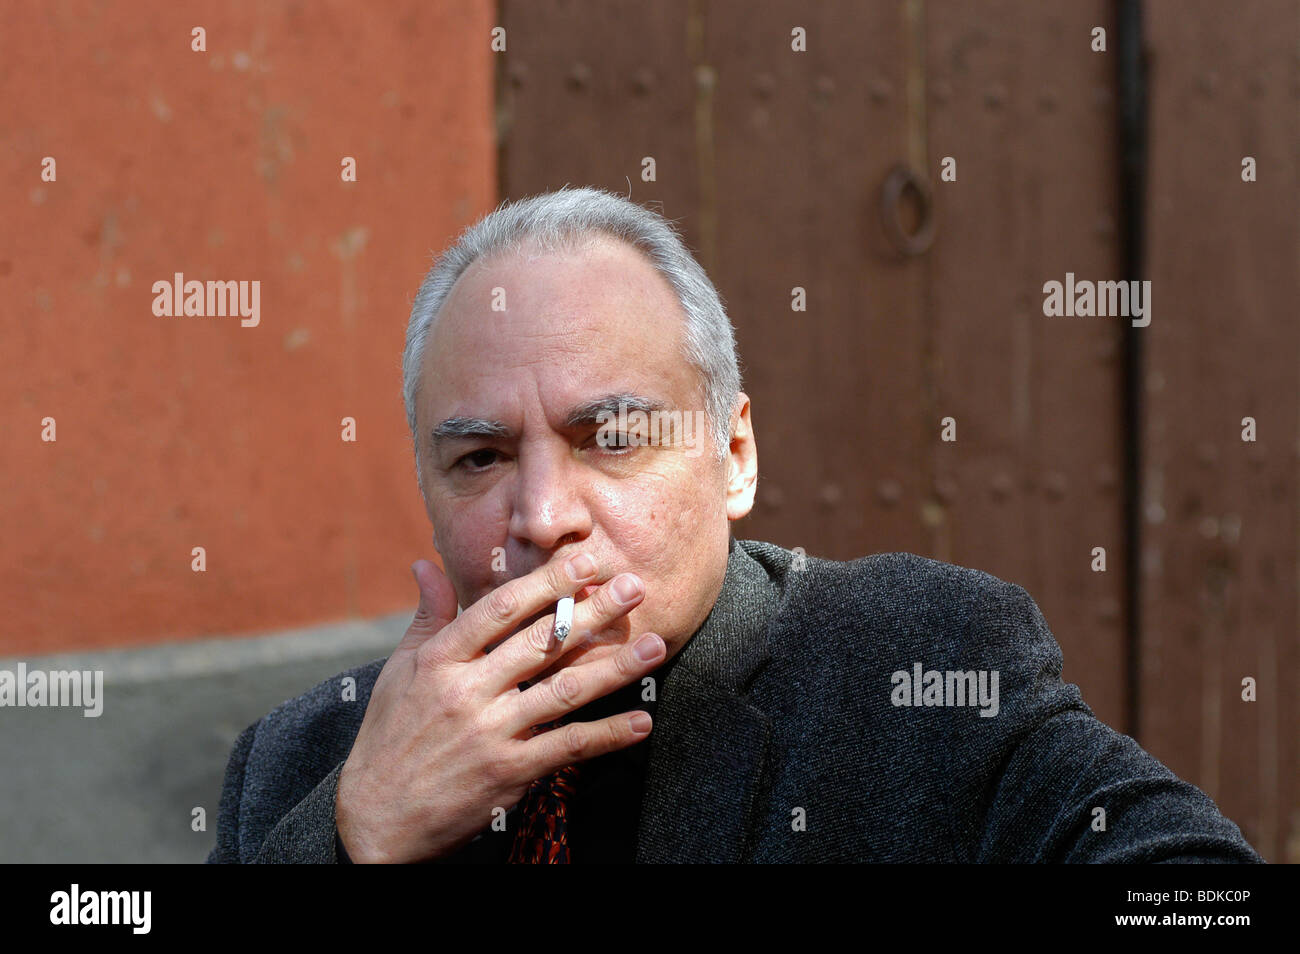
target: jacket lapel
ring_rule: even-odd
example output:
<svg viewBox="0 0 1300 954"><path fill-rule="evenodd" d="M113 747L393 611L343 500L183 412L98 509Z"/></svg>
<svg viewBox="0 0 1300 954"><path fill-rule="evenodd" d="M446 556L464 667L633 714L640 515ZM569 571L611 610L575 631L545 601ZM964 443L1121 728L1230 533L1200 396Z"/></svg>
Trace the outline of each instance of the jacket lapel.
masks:
<svg viewBox="0 0 1300 954"><path fill-rule="evenodd" d="M691 861L736 862L743 860L754 824L771 733L770 718L746 699L748 685L770 659L766 631L779 597L765 569L733 539L724 585L708 617L679 654L661 688L650 744L649 763L639 825L637 862L658 863Z"/></svg>

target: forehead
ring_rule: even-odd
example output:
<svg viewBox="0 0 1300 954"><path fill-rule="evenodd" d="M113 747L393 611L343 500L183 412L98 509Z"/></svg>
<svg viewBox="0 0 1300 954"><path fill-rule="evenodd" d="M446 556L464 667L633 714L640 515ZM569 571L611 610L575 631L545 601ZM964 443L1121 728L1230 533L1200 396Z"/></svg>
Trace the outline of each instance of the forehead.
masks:
<svg viewBox="0 0 1300 954"><path fill-rule="evenodd" d="M682 355L685 316L670 284L636 248L603 235L574 250L544 252L532 243L475 262L461 276L442 307L426 350L423 384L430 402L441 411L453 406L477 413L487 409L477 406L492 397L505 398L523 381L536 384L548 401L575 401L598 391L653 391L676 403L690 401L698 379Z"/></svg>

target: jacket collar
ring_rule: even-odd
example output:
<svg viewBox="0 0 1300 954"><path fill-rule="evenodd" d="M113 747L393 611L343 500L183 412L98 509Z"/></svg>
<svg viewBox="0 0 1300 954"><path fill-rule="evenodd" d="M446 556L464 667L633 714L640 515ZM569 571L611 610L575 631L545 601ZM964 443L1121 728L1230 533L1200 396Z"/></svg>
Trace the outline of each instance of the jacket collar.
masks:
<svg viewBox="0 0 1300 954"><path fill-rule="evenodd" d="M637 861L651 863L690 860L733 862L742 860L751 837L771 731L770 719L746 700L746 689L771 657L766 633L780 596L767 571L733 537L723 587L709 615L673 661L660 693L650 744L649 761L639 823Z"/></svg>

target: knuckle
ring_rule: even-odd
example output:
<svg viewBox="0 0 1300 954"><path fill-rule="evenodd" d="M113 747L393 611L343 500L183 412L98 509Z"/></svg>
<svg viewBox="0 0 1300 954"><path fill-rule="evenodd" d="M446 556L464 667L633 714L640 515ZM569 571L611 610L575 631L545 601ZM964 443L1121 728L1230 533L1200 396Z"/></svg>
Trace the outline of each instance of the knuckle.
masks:
<svg viewBox="0 0 1300 954"><path fill-rule="evenodd" d="M580 682L572 672L562 671L553 676L551 682L551 689L557 702L567 708L574 706L578 701L581 690Z"/></svg>
<svg viewBox="0 0 1300 954"><path fill-rule="evenodd" d="M440 686L436 699L437 710L442 717L450 719L458 717L466 710L469 700L468 686L458 680L450 680Z"/></svg>
<svg viewBox="0 0 1300 954"><path fill-rule="evenodd" d="M544 620L532 625L529 629L525 639L526 645L538 656L545 657L549 653L551 637L551 631L548 623Z"/></svg>
<svg viewBox="0 0 1300 954"><path fill-rule="evenodd" d="M515 762L506 749L498 749L486 757L482 765L482 773L492 786L501 786L511 782L515 773Z"/></svg>
<svg viewBox="0 0 1300 954"><path fill-rule="evenodd" d="M608 739L611 748L616 748L620 746L624 737L624 728L627 724L625 719L616 719L608 720L606 727L606 732Z"/></svg>
<svg viewBox="0 0 1300 954"><path fill-rule="evenodd" d="M568 592L573 586L573 581L569 578L564 562L553 562L546 567L545 580L551 594L562 595Z"/></svg>
<svg viewBox="0 0 1300 954"><path fill-rule="evenodd" d="M436 638L430 638L420 645L416 651L415 656L419 671L427 673L439 669L446 659L441 646L441 641Z"/></svg>
<svg viewBox="0 0 1300 954"><path fill-rule="evenodd" d="M565 757L574 760L582 758L586 749L586 737L583 729L579 723L568 723L559 730L562 734L560 740L561 750Z"/></svg>
<svg viewBox="0 0 1300 954"><path fill-rule="evenodd" d="M615 617L624 611L625 607L616 600L611 590L611 583L606 583L595 594L597 616L603 619Z"/></svg>
<svg viewBox="0 0 1300 954"><path fill-rule="evenodd" d="M484 611L490 622L499 625L505 625L512 620L518 605L518 600L513 588L507 585L500 587L489 594L484 603Z"/></svg>
<svg viewBox="0 0 1300 954"><path fill-rule="evenodd" d="M640 670L641 665L630 646L614 656L614 665L618 675L625 681L635 676Z"/></svg>

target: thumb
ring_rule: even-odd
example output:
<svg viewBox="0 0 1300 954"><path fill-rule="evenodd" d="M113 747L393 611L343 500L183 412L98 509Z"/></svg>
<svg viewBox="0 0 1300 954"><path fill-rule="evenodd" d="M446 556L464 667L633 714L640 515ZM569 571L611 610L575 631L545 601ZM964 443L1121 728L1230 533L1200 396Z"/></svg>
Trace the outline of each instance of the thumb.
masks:
<svg viewBox="0 0 1300 954"><path fill-rule="evenodd" d="M457 617L458 604L454 588L444 573L431 561L421 559L414 562L411 567L412 574L419 590L419 603L413 620L407 632L407 639L419 643L434 635Z"/></svg>

